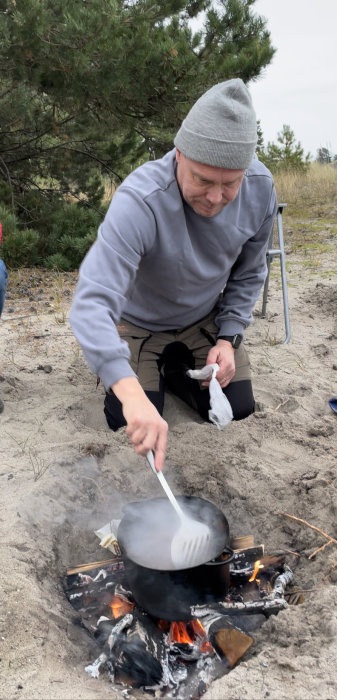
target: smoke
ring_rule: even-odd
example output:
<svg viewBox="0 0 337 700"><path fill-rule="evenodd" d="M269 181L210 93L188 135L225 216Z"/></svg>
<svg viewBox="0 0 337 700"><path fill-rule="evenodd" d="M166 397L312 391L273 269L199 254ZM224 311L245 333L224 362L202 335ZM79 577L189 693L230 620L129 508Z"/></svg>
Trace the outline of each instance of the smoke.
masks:
<svg viewBox="0 0 337 700"><path fill-rule="evenodd" d="M181 521L169 500L165 497L128 504L123 510L123 516L118 531L118 540L122 549L129 559L142 566L153 569L162 570L171 570L175 568L172 560L171 549L172 540L181 526ZM208 559L212 559L220 554L227 541L227 532L225 519L221 512L210 503L202 499L190 497L178 497L178 501L187 515L207 525L211 532L211 541Z"/></svg>

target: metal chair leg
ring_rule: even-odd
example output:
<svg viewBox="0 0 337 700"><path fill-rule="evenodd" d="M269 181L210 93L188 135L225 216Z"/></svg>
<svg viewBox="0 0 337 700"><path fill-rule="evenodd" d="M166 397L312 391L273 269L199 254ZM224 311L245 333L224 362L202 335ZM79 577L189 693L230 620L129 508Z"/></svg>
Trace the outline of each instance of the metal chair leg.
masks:
<svg viewBox="0 0 337 700"><path fill-rule="evenodd" d="M280 264L282 287L285 333L285 338L282 342L285 344L289 342L291 337L288 300L286 272L285 257L283 232L282 217L283 210L286 204L279 204L277 211L277 225L279 248L273 248L273 236L274 232L272 230L269 243L270 247L267 252L267 265L268 271L264 286L261 316L265 318L267 304L267 300L270 277L270 268L274 257L278 256L280 260Z"/></svg>

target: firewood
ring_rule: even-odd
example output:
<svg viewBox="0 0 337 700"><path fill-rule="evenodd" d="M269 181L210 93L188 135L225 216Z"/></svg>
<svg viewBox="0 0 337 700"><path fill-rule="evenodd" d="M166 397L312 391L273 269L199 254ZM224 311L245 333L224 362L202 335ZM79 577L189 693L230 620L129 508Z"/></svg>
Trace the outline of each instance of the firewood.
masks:
<svg viewBox="0 0 337 700"><path fill-rule="evenodd" d="M252 644L253 638L236 629L227 629L218 630L215 635L215 643L225 657L230 669L234 666Z"/></svg>
<svg viewBox="0 0 337 700"><path fill-rule="evenodd" d="M66 575L70 575L84 572L101 567L112 565L121 559L117 556L110 559L93 562L76 566L66 571Z"/></svg>
<svg viewBox="0 0 337 700"><path fill-rule="evenodd" d="M231 546L234 550L238 550L247 549L253 547L254 547L254 536L252 535L249 535L245 536L238 536L233 538L231 542Z"/></svg>

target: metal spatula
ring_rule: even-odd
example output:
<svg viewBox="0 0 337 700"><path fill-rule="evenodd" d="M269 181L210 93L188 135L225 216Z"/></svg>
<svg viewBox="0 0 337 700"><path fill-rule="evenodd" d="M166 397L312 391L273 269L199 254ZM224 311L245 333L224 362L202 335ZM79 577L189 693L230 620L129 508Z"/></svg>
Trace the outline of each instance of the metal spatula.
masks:
<svg viewBox="0 0 337 700"><path fill-rule="evenodd" d="M211 538L211 532L208 526L186 515L180 506L170 488L162 472L155 469L153 452L149 451L146 456L149 463L153 471L158 478L164 490L180 519L180 525L171 542L171 552L172 562L175 569L191 568L202 564L208 561Z"/></svg>

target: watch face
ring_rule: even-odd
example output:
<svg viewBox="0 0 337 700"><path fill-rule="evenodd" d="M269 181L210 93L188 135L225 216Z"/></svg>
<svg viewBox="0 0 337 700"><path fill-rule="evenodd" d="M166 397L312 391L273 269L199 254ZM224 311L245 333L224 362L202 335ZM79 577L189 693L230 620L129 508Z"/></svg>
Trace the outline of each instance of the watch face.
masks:
<svg viewBox="0 0 337 700"><path fill-rule="evenodd" d="M233 337L232 346L233 344L233 348L237 349L241 343L242 339L242 336L238 334L237 334Z"/></svg>

